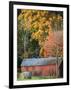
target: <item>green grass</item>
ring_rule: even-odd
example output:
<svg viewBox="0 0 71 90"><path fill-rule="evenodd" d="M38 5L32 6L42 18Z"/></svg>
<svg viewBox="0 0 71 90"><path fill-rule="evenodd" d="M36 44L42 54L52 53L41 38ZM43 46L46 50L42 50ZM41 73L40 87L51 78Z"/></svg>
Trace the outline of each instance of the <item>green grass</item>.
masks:
<svg viewBox="0 0 71 90"><path fill-rule="evenodd" d="M29 79L28 78L26 79L27 78L23 78L19 77L17 80L19 81L22 80L36 80L49 79L55 79L57 77L51 76L33 76Z"/></svg>

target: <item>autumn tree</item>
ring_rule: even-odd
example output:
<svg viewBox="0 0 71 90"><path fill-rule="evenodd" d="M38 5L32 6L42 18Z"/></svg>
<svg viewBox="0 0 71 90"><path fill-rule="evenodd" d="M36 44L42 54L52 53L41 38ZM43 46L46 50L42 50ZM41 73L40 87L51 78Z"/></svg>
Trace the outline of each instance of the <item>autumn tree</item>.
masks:
<svg viewBox="0 0 71 90"><path fill-rule="evenodd" d="M56 12L51 11L50 13L49 11L49 20L51 25L52 31L56 31L63 30L63 12L59 11L61 12L56 11Z"/></svg>
<svg viewBox="0 0 71 90"><path fill-rule="evenodd" d="M49 35L47 40L45 41L44 48L45 51L44 52L45 54L44 55L45 57L50 56L56 56L57 53L57 56L63 56L63 31L58 31L50 33L50 35Z"/></svg>
<svg viewBox="0 0 71 90"><path fill-rule="evenodd" d="M57 31L50 33L50 35L48 36L48 40L46 42L45 40L44 49L44 57L49 57L50 56L57 57L57 70L58 70L58 59L59 61L58 57L63 57L63 31ZM57 77L59 73L58 71L57 71Z"/></svg>
<svg viewBox="0 0 71 90"><path fill-rule="evenodd" d="M24 43L27 41L28 44L29 42L34 43L32 42L31 42L31 41L35 40L33 41L38 42L39 47L40 45L39 56L42 57L44 56L44 49L43 48L45 40L46 42L47 37L49 34L50 33L54 30L56 26L55 25L59 26L57 25L59 25L59 22L61 26L61 21L59 20L63 20L62 17L58 12L55 11L51 12L53 11L41 10L26 9L25 9L20 9L22 10L18 10L19 15L18 16L18 22L17 20L18 27L17 25L19 31L20 30L26 32L28 32L26 34L29 32L30 32L30 38L26 40L24 39L26 41L23 41L23 42L26 48L27 46L29 45ZM24 35L26 36L22 35L26 38L29 38L27 37L28 35ZM26 55L25 56L28 54L26 53L25 52ZM19 38L19 35L18 36Z"/></svg>
<svg viewBox="0 0 71 90"><path fill-rule="evenodd" d="M45 39L47 34L48 34L51 29L50 22L48 20L48 11L44 10L21 10L21 13L18 17L18 29L21 30L21 29L28 30L28 29L32 31L33 32L31 38L38 40L40 45L42 45L42 43Z"/></svg>

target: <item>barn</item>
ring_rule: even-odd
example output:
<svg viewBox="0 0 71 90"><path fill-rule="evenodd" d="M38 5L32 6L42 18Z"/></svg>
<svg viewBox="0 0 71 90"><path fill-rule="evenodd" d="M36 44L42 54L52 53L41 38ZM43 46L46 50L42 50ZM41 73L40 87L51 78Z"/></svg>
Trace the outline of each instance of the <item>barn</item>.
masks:
<svg viewBox="0 0 71 90"><path fill-rule="evenodd" d="M24 72L31 72L32 74L32 76L56 76L57 71L60 71L58 70L60 66L62 61L61 57L58 57L58 61L56 57L49 57L47 58L34 58L24 59L21 64L21 71ZM58 65L58 69L57 67Z"/></svg>

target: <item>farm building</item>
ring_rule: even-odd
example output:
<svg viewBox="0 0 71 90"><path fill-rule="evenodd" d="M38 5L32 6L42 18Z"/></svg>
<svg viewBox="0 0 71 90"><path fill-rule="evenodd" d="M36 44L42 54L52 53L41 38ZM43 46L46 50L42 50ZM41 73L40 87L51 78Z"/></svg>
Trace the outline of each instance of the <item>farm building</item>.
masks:
<svg viewBox="0 0 71 90"><path fill-rule="evenodd" d="M56 76L57 71L61 71L58 69L62 69L59 67L61 67L64 65L60 66L62 61L64 61L60 58L62 57L58 57L58 61L56 57L50 57L48 58L36 58L24 59L21 64L21 71L24 72L31 72L32 74L32 76ZM58 68L57 69L57 67L58 67Z"/></svg>

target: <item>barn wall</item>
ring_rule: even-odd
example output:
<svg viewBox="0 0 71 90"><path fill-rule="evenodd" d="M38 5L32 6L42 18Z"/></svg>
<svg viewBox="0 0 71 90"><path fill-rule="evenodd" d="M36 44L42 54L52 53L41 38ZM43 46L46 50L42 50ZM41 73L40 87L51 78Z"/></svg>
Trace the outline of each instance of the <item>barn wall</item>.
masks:
<svg viewBox="0 0 71 90"><path fill-rule="evenodd" d="M32 72L33 75L40 75L45 76L50 75L48 76L55 75L56 75L56 64L49 64L51 65L43 66L29 66L21 67L21 69L24 73L24 71L28 71Z"/></svg>

